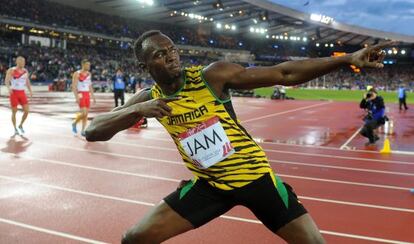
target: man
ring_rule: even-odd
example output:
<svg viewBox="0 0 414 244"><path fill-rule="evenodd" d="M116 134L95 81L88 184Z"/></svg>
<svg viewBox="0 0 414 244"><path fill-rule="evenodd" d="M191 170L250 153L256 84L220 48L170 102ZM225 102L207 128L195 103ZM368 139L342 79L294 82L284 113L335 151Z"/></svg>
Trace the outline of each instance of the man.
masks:
<svg viewBox="0 0 414 244"><path fill-rule="evenodd" d="M134 95L136 92L136 87L137 83L136 78L134 74L132 74L129 78L129 85L132 92Z"/></svg>
<svg viewBox="0 0 414 244"><path fill-rule="evenodd" d="M144 90L134 96L123 106L96 117L86 131L86 140L91 141L99 141L108 140L118 132L128 128L142 117L156 117L171 135L187 167L196 176L193 180L183 184L160 203L138 224L130 229L123 237L122 243L160 243L170 238L203 225L226 212L236 205L246 206L271 230L289 243L323 243L324 241L315 224L290 187L274 174L263 150L255 142L240 124L235 115L227 89L251 89L279 84L288 86L300 84L340 67L351 64L361 67L383 67L381 60L384 55L381 51L382 45L366 48L351 55L340 57L313 59L287 62L273 67L259 67L245 68L239 65L225 62L216 62L206 67L193 67L181 69L178 50L170 38L158 31L148 31L141 35L135 43L135 54L142 68L149 72L156 83L152 88ZM376 56L376 60L370 61L368 56Z"/></svg>
<svg viewBox="0 0 414 244"><path fill-rule="evenodd" d="M365 123L363 127L360 132L361 135L368 138L369 140L366 144L366 146L376 145L374 144L380 138L375 134L374 130L385 123L385 107L383 98L377 94L376 88L371 88L362 100L360 104L360 108L368 110L368 115L364 119Z"/></svg>
<svg viewBox="0 0 414 244"><path fill-rule="evenodd" d="M79 106L80 110L72 124L72 130L74 134L77 134L77 123L82 120L82 126L81 135L85 137L85 130L87 122L90 105L90 96L92 96L94 104L96 101L93 90L90 69L90 65L91 65L89 61L85 59L81 61L81 70L74 72L72 79L72 90L75 96L76 101Z"/></svg>
<svg viewBox="0 0 414 244"><path fill-rule="evenodd" d="M115 98L115 107L118 107L118 99L122 100L121 101L121 106L124 105L124 95L126 87L126 83L125 78L121 70L122 69L118 69L116 74L113 78L114 100Z"/></svg>
<svg viewBox="0 0 414 244"><path fill-rule="evenodd" d="M406 102L406 90L404 85L400 85L399 89L398 90L399 105L399 109L400 111L402 110L402 106L404 106L404 109L407 110L408 108Z"/></svg>
<svg viewBox="0 0 414 244"><path fill-rule="evenodd" d="M10 95L9 97L12 110L12 122L15 130L14 134L17 135L24 134L25 132L23 128L23 125L28 116L29 112L29 106L25 91L26 87L28 89L31 97L33 95L29 78L28 72L25 68L25 58L19 55L16 59L16 66L11 68L7 70L5 79L5 83ZM16 119L17 107L20 103L23 109L23 114L18 129L16 126Z"/></svg>

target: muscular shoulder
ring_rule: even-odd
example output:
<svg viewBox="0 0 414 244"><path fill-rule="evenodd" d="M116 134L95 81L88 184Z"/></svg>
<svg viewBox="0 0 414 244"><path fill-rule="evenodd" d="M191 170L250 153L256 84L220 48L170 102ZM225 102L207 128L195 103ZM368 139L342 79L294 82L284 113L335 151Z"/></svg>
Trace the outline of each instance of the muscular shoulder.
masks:
<svg viewBox="0 0 414 244"><path fill-rule="evenodd" d="M224 84L225 83L232 80L238 73L243 72L245 68L240 65L233 63L226 62L222 61L218 61L211 64L205 67L203 71L204 77L208 82L219 82Z"/></svg>

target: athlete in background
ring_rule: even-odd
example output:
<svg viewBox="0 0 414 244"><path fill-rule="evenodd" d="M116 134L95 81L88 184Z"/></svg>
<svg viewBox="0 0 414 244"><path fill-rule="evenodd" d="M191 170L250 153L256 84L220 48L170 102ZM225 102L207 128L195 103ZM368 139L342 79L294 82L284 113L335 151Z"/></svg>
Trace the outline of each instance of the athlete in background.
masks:
<svg viewBox="0 0 414 244"><path fill-rule="evenodd" d="M93 90L92 83L92 79L90 71L90 62L87 60L82 60L81 65L82 66L81 70L76 71L73 75L72 82L72 90L75 96L76 101L79 106L80 110L72 124L72 130L74 134L77 134L77 123L82 120L82 126L81 135L85 137L85 130L87 122L89 109L90 109L90 97L92 96L94 103L96 103L96 101Z"/></svg>
<svg viewBox="0 0 414 244"><path fill-rule="evenodd" d="M16 59L16 66L9 69L6 74L5 83L10 95L10 101L12 112L12 121L15 131L15 135L25 134L24 133L23 125L28 116L29 112L29 106L27 97L25 91L26 87L28 89L31 97L32 97L32 91L28 72L25 68L25 58L19 55ZM16 127L16 119L17 107L20 103L23 109L23 113L21 121L18 127Z"/></svg>

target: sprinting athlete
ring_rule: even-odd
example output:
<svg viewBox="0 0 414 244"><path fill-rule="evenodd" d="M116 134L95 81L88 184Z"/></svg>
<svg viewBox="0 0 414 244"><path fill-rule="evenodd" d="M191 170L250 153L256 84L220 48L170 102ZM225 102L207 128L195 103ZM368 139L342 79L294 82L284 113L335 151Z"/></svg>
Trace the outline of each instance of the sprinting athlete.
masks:
<svg viewBox="0 0 414 244"><path fill-rule="evenodd" d="M12 122L15 130L14 135L24 134L25 132L23 128L23 125L27 118L29 114L29 106L27 97L25 92L26 88L28 89L31 97L33 96L31 85L28 72L25 68L25 58L19 55L16 59L16 66L11 68L7 71L5 79L5 83L8 89L11 108L12 110ZM17 108L20 103L23 109L23 113L20 124L16 128L16 120Z"/></svg>
<svg viewBox="0 0 414 244"><path fill-rule="evenodd" d="M101 141L108 140L118 132L128 128L143 117L156 117L172 137L186 166L195 175L194 179L183 184L169 195L123 236L122 243L160 243L170 238L203 225L225 213L236 205L242 205L250 209L266 227L289 243L325 243L316 225L289 185L285 184L273 171L263 150L252 138L239 122L233 109L228 89L251 89L276 85L292 86L300 84L332 71L342 66L352 64L358 67L383 67L382 60L384 54L381 50L387 43L365 48L355 53L340 57L321 58L287 62L271 67L259 67L245 68L237 64L222 62L215 62L206 67L198 66L181 69L178 50L169 37L158 31L150 31L141 35L135 43L135 54L142 67L151 74L156 83L151 89L144 90L133 97L123 106L96 117L86 131L86 140L91 141Z"/></svg>
<svg viewBox="0 0 414 244"><path fill-rule="evenodd" d="M82 120L82 126L81 135L85 137L85 130L88 118L88 114L90 107L90 97L92 96L94 103L96 102L92 85L92 79L90 71L90 62L87 60L82 60L81 65L82 66L81 70L76 71L73 75L72 82L72 90L75 96L77 104L79 105L80 111L77 115L72 125L72 130L74 134L77 134L77 123Z"/></svg>

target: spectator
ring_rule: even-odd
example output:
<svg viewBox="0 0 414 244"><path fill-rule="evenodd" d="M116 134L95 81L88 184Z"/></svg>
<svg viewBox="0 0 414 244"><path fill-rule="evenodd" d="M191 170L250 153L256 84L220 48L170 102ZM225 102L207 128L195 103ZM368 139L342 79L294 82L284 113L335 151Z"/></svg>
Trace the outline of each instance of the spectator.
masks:
<svg viewBox="0 0 414 244"><path fill-rule="evenodd" d="M126 81L124 75L120 69L118 69L116 74L113 78L113 87L115 103L115 107L118 107L118 99L122 100L121 101L121 106L124 105L124 95L126 87Z"/></svg>
<svg viewBox="0 0 414 244"><path fill-rule="evenodd" d="M399 105L399 109L400 111L402 110L402 106L404 106L404 109L407 110L408 108L406 102L406 94L405 85L403 84L401 85L400 86L398 90Z"/></svg>

